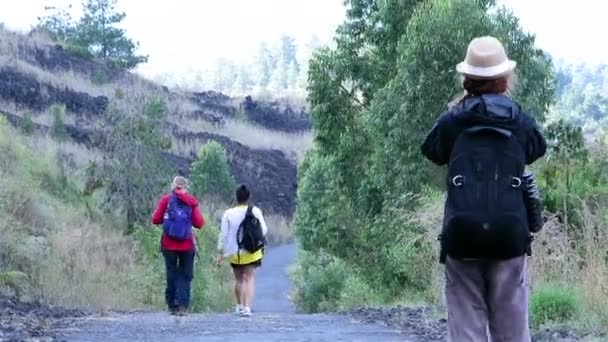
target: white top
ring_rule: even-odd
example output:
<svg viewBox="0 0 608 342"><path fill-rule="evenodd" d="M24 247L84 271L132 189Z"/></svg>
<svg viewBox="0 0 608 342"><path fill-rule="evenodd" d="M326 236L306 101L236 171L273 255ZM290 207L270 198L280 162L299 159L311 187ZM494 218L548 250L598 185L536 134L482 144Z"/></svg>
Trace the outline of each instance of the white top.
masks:
<svg viewBox="0 0 608 342"><path fill-rule="evenodd" d="M218 239L218 251L225 256L229 256L238 254L239 250L237 242L237 234L240 224L244 220L247 210L247 205L240 205L226 210L222 218L220 235ZM266 236L268 229L260 209L254 206L252 209L252 213L260 222L263 233Z"/></svg>

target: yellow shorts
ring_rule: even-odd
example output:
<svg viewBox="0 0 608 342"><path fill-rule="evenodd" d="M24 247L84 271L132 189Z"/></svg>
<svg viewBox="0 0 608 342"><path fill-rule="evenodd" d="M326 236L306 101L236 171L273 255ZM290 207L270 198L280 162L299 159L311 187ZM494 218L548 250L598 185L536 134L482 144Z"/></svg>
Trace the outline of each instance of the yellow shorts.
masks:
<svg viewBox="0 0 608 342"><path fill-rule="evenodd" d="M261 249L257 251L253 253L252 253L245 251L241 252L239 256L239 254L231 255L229 258L229 262L234 265L245 265L254 263L261 260L263 256L263 250Z"/></svg>

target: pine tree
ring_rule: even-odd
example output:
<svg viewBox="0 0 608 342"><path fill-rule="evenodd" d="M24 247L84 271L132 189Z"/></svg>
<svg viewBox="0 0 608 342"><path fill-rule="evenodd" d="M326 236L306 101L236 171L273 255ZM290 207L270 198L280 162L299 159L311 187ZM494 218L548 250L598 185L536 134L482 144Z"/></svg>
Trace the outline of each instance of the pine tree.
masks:
<svg viewBox="0 0 608 342"><path fill-rule="evenodd" d="M273 60L272 55L268 46L266 42L261 42L259 48L258 54L256 58L257 74L257 84L262 88L267 87L271 80L272 75L274 66L273 65Z"/></svg>
<svg viewBox="0 0 608 342"><path fill-rule="evenodd" d="M83 0L83 17L74 22L67 11L52 7L46 8L53 13L42 18L38 18L39 22L37 28L42 29L50 33L52 38L79 52L85 51L89 54L102 59L120 67L133 68L139 64L147 62L148 56L136 55L137 43L126 37L125 31L117 26L125 19L126 13L116 11L117 0Z"/></svg>

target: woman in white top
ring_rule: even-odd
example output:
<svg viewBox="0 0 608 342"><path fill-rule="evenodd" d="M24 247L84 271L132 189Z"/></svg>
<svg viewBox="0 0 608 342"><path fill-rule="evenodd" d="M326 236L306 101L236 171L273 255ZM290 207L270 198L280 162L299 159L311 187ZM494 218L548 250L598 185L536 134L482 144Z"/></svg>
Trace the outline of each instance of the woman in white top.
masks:
<svg viewBox="0 0 608 342"><path fill-rule="evenodd" d="M239 248L237 241L237 233L241 224L245 217L249 206L250 192L248 188L244 185L239 185L236 190L236 194L237 206L229 209L224 213L221 223L221 232L218 241L218 254L217 261L218 265L222 262L223 258L228 258L233 270L235 281L236 313L243 316L251 316L251 304L253 297L255 268L261 266L263 255L263 248L252 253ZM261 210L256 207L252 207L252 213L259 221L264 237L268 231Z"/></svg>

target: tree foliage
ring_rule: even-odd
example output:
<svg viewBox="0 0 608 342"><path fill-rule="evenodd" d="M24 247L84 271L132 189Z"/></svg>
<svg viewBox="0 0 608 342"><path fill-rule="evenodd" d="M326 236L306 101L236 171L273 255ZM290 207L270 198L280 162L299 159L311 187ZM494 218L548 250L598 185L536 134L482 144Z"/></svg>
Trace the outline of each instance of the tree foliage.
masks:
<svg viewBox="0 0 608 342"><path fill-rule="evenodd" d="M235 182L230 172L228 161L225 150L219 143L212 141L201 147L197 160L192 164L191 171L191 178L195 195L201 198L205 197L215 199L228 204L232 199L235 186Z"/></svg>
<svg viewBox="0 0 608 342"><path fill-rule="evenodd" d="M125 30L116 26L125 19L126 13L116 11L117 0L83 0L83 16L75 23L66 10L53 7L45 8L51 12L47 16L40 18L37 27L50 33L52 38L59 41L86 51L92 55L121 67L132 68L147 61L147 57L135 54L139 44L126 37Z"/></svg>
<svg viewBox="0 0 608 342"><path fill-rule="evenodd" d="M50 109L53 119L51 130L51 135L56 139L60 141L65 141L68 137L68 133L65 126L65 115L66 109L64 105L55 104L50 107ZM31 121L31 117L29 120Z"/></svg>
<svg viewBox="0 0 608 342"><path fill-rule="evenodd" d="M132 108L124 108L114 105L109 108L104 124L108 131L108 135L104 139L103 147L105 151L103 169L101 173L105 190L106 198L105 203L106 209L124 218L124 222L128 232L131 232L137 223L147 222L154 204L151 199L161 194L170 180L172 168L172 164L163 159L162 152L171 146L171 140L163 134L159 126L161 120L166 115L164 102L157 99L138 99L133 95L131 101L139 104L140 112L134 112ZM117 92L117 98L120 99L123 95Z"/></svg>
<svg viewBox="0 0 608 342"><path fill-rule="evenodd" d="M569 65L562 63L557 63L557 77L556 104L553 106L549 115L551 120L556 122L562 119L583 128L583 133L588 136L592 136L597 135L602 127L608 126L608 96L606 95L608 88L608 65L599 65L595 66L581 65Z"/></svg>
<svg viewBox="0 0 608 342"><path fill-rule="evenodd" d="M314 121L316 152L309 156L301 171L298 193L297 236L304 241L314 238L314 242L301 244L305 250L325 250L374 275L368 281L378 286L390 287L393 296L407 286L416 290L423 290L430 278L419 274L430 246L415 242L423 232L414 224L405 222L401 219L417 208L418 194L429 181L429 166L420 156L419 145L435 119L447 108L447 104L461 92L454 66L463 59L468 43L476 36L493 35L503 42L510 56L518 62L519 88L514 95L526 110L542 120L553 95L553 72L548 57L534 46L534 37L522 31L516 17L506 10L493 8L493 1L458 0L448 1L400 1L348 0L347 20L336 32L335 47L318 50L309 64L309 100Z"/></svg>

